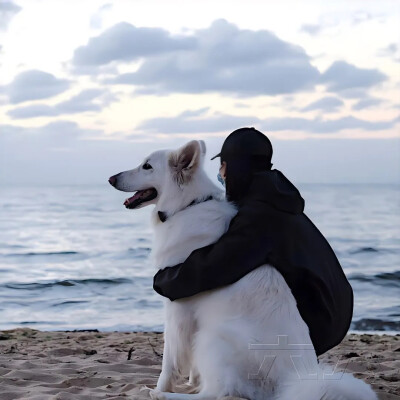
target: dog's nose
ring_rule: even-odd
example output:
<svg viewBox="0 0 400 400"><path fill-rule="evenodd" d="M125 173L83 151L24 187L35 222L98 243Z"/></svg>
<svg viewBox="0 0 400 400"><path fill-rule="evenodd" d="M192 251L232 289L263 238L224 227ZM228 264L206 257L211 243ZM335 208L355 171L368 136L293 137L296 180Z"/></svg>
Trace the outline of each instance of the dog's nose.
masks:
<svg viewBox="0 0 400 400"><path fill-rule="evenodd" d="M115 186L117 178L116 180L116 176L111 176L113 177L110 177L108 181L109 181L109 183L113 186Z"/></svg>

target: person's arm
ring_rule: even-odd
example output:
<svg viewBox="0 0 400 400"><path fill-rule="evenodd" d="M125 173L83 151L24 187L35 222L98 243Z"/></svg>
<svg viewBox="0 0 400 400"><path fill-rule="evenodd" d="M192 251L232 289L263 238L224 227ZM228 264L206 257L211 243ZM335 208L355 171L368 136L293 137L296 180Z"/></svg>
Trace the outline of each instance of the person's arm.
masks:
<svg viewBox="0 0 400 400"><path fill-rule="evenodd" d="M163 296L173 300L192 296L201 292L234 283L251 271L265 263L269 251L269 247L262 235L257 230L257 223L242 208L233 220L227 232L215 243L193 251L185 262L158 271L154 278L153 287L156 292Z"/></svg>

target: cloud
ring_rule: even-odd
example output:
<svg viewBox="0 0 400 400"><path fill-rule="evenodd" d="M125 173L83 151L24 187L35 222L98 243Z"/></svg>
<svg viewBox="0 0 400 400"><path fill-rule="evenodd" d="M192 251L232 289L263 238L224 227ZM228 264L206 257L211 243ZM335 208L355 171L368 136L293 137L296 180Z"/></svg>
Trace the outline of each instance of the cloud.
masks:
<svg viewBox="0 0 400 400"><path fill-rule="evenodd" d="M336 29L341 26L353 27L355 26L374 19L380 22L384 22L384 17L381 15L373 15L368 12L364 10L358 10L351 13L344 11L332 12L321 15L318 19L318 23L313 23L303 24L300 28L300 32L304 32L312 36L315 36L319 34L323 33L328 30Z"/></svg>
<svg viewBox="0 0 400 400"><path fill-rule="evenodd" d="M312 119L298 118L273 118L264 120L264 127L271 131L300 131L319 134L332 133L336 133L345 130L361 129L367 131L372 131L383 130L391 128L396 124L397 120L379 121L369 121L356 118L351 116L350 116L329 120L323 120L319 118Z"/></svg>
<svg viewBox="0 0 400 400"><path fill-rule="evenodd" d="M397 120L379 121L371 121L360 119L350 116L330 120L318 118L311 119L291 117L261 119L253 116L235 116L224 114L215 114L211 116L206 116L198 110L190 110L173 117L163 117L146 120L136 128L140 131L154 133L172 134L193 133L215 133L225 131L231 131L242 126L259 126L267 131L292 131L313 133L317 134L336 133L344 130L361 129L367 131L385 130L391 128L398 122Z"/></svg>
<svg viewBox="0 0 400 400"><path fill-rule="evenodd" d="M39 128L27 128L31 130L31 134L39 134L50 137L55 137L58 139L65 140L63 139L68 138L82 136L84 131L79 126L76 122L64 120L57 121L51 122ZM93 133L98 131L88 130L85 133L89 132Z"/></svg>
<svg viewBox="0 0 400 400"><path fill-rule="evenodd" d="M77 140L87 137L99 135L101 132L97 130L89 130L81 129L77 123L71 121L62 120L55 121L39 127L24 127L9 125L0 125L0 129L2 133L0 140L2 148L11 151L15 148L19 148L21 152L27 152L34 151L35 148L39 149L40 153L45 152L46 148L48 150L70 147L75 147ZM45 160L45 154L42 154L44 158Z"/></svg>
<svg viewBox="0 0 400 400"><path fill-rule="evenodd" d="M43 104L35 104L27 106L16 108L11 110L7 112L7 115L14 119L22 119L39 117L48 116L54 116L58 115L56 112L55 107Z"/></svg>
<svg viewBox="0 0 400 400"><path fill-rule="evenodd" d="M11 1L8 1L0 0L0 30L5 30L7 29L10 22L14 17L16 14L20 12L22 8Z"/></svg>
<svg viewBox="0 0 400 400"><path fill-rule="evenodd" d="M384 101L384 100L376 98L370 97L371 98L367 98L359 100L355 105L353 105L352 109L357 111L369 108L382 104Z"/></svg>
<svg viewBox="0 0 400 400"><path fill-rule="evenodd" d="M340 92L341 97L348 99L360 99L368 97L368 88L351 88L349 89L348 89L341 91Z"/></svg>
<svg viewBox="0 0 400 400"><path fill-rule="evenodd" d="M344 105L344 102L336 97L331 96L327 96L311 103L305 107L300 110L303 111L308 112L306 111L321 110L327 112L335 112L339 110L337 109Z"/></svg>
<svg viewBox="0 0 400 400"><path fill-rule="evenodd" d="M314 36L321 32L322 28L322 26L318 24L305 24L301 26L300 31L307 33L313 36Z"/></svg>
<svg viewBox="0 0 400 400"><path fill-rule="evenodd" d="M150 140L146 142L127 140L117 135L106 135L100 130L86 129L70 121L59 121L35 128L29 128L0 124L0 184L5 185L50 185L81 184L83 189L89 184L102 184L105 191L109 190L114 194L116 202L123 202L124 194L114 191L107 182L108 177L121 171L133 168L140 163L145 155L162 148L178 148L188 139L173 135L166 135L165 139L152 139L152 134L145 134ZM383 182L394 183L399 181L399 139L338 139L326 136L325 140L280 140L272 137L274 149L274 166L282 171L296 184L302 182L326 183ZM219 152L224 138L220 136L206 138L207 153L210 157ZM205 164L206 170L214 181L218 169L217 165L207 157ZM261 124L253 124L268 135L268 130L263 128ZM239 126L233 126L231 130L228 124L227 134ZM299 163L299 154L304 155Z"/></svg>
<svg viewBox="0 0 400 400"><path fill-rule="evenodd" d="M101 110L115 100L117 98L110 92L103 89L87 89L72 97L68 100L59 103L53 106L51 106L44 104L36 104L15 108L6 113L13 119L22 119L49 116L55 116L79 113L90 111L99 111Z"/></svg>
<svg viewBox="0 0 400 400"><path fill-rule="evenodd" d="M7 95L11 103L15 104L30 100L37 100L52 97L61 93L68 89L70 85L70 81L63 79L58 79L52 74L37 70L28 70L17 75L11 83L2 87L1 91Z"/></svg>
<svg viewBox="0 0 400 400"><path fill-rule="evenodd" d="M92 67L104 65L114 61L129 61L136 60L142 57L149 56L175 50L186 50L195 47L196 43L193 38L176 35L172 35L166 30L159 28L138 28L126 22L121 22L108 29L98 36L90 39L87 45L77 48L74 52L72 63L79 70L80 67Z"/></svg>
<svg viewBox="0 0 400 400"><path fill-rule="evenodd" d="M185 118L188 117L188 118L202 116L211 108L209 107L205 107L200 109L194 110L187 110L181 113L180 116L181 117Z"/></svg>
<svg viewBox="0 0 400 400"><path fill-rule="evenodd" d="M320 79L322 83L326 84L329 91L338 92L345 92L349 90L360 89L367 89L387 80L387 76L378 70L376 69L365 69L357 67L344 61L336 61L323 73Z"/></svg>
<svg viewBox="0 0 400 400"><path fill-rule="evenodd" d="M9 125L0 125L0 184L7 184L43 185L50 184L60 185L69 184L103 184L105 190L113 190L107 182L108 178L118 172L132 168L139 164L145 155L155 151L155 141L142 142L135 140L126 140L122 135L107 135L101 130L85 128L71 121L63 120L32 128ZM177 137L171 137L164 140L157 139L156 147L177 148L182 144L182 139ZM118 195L116 191L116 201L123 201L122 194Z"/></svg>
<svg viewBox="0 0 400 400"><path fill-rule="evenodd" d="M129 24L123 23L116 25L98 37L90 40L89 45L76 51L74 61L76 65L79 51L87 57L90 53L89 62L95 61L99 65L115 60L121 60L142 56L143 60L135 72L113 74L103 81L109 84L134 85L136 94L165 95L172 93L204 93L215 92L227 94L242 98L263 95L291 94L301 91L313 90L317 84L325 84L329 91L340 92L343 97L356 98L364 95L368 89L386 80L387 76L376 69L363 69L343 61L336 61L322 75L310 62L310 58L302 48L291 43L282 40L267 30L253 30L241 29L222 18L213 22L208 28L197 30L185 38L194 45L184 48L169 47L157 42L160 38L156 37L148 53L142 52L122 46L120 40L104 40L110 36L120 36L120 30L128 32L123 34L128 36L139 29ZM162 40L167 36L167 32L163 31ZM95 53L91 53L90 49L95 49Z"/></svg>
<svg viewBox="0 0 400 400"><path fill-rule="evenodd" d="M248 108L251 107L247 104L242 102L236 102L234 105L235 107L240 108Z"/></svg>
<svg viewBox="0 0 400 400"><path fill-rule="evenodd" d="M274 153L273 161L274 167L280 170L294 183L299 183L299 189L308 201L317 200L314 192L309 192L307 186L303 187L301 183L311 182L322 183L398 183L400 179L400 168L398 168L400 161L400 142L399 138L385 139L356 139L327 137L323 140L316 140L312 138L304 140L278 140L272 138ZM364 190L360 187L349 186L349 190ZM308 212L310 212L310 204L308 204Z"/></svg>
<svg viewBox="0 0 400 400"><path fill-rule="evenodd" d="M221 19L213 22L209 28L196 31L193 40L198 46L182 51L170 52L153 57L146 58L137 71L133 73L122 74L106 81L115 84L129 84L138 86L137 93L158 94L165 94L173 92L188 93L223 92L240 96L273 95L285 93L291 93L312 88L319 77L319 71L310 64L310 58L302 48L280 39L271 32L264 30L255 31L249 30L243 30L225 20Z"/></svg>
<svg viewBox="0 0 400 400"><path fill-rule="evenodd" d="M395 43L391 43L386 47L378 51L377 55L381 57L390 57L393 61L398 62L400 62L400 48L399 44Z"/></svg>
<svg viewBox="0 0 400 400"><path fill-rule="evenodd" d="M256 122L260 122L260 119L250 116L235 116L218 114L208 117L204 117L204 114L208 109L200 109L198 110L187 110L174 117L159 117L147 120L140 124L136 130L152 133L174 134L191 133L209 133L225 131L232 131L240 126L252 125Z"/></svg>
<svg viewBox="0 0 400 400"><path fill-rule="evenodd" d="M353 12L350 17L351 18L351 22L353 25L357 25L371 20L375 18L382 18L380 17L375 15L375 16L364 10L358 10L354 12Z"/></svg>
<svg viewBox="0 0 400 400"><path fill-rule="evenodd" d="M95 14L93 14L90 20L90 27L93 29L100 29L102 28L104 15L107 11L111 10L113 6L111 3L108 3L103 5L99 8Z"/></svg>

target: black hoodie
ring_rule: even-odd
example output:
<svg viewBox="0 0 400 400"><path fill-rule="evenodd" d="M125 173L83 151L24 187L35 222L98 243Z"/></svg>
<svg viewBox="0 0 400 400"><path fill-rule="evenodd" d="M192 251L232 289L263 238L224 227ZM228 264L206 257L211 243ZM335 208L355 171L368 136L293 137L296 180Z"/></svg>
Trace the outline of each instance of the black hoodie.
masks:
<svg viewBox="0 0 400 400"><path fill-rule="evenodd" d="M191 296L201 292L234 283L251 271L264 264L270 264L281 273L296 299L299 312L309 328L312 341L318 356L341 342L350 325L353 309L353 292L332 249L322 234L304 213L304 200L293 184L278 169L255 174L247 194L236 216L232 219L228 231L215 243L193 251L184 263L158 271L154 278L154 289L160 294L173 300Z"/></svg>

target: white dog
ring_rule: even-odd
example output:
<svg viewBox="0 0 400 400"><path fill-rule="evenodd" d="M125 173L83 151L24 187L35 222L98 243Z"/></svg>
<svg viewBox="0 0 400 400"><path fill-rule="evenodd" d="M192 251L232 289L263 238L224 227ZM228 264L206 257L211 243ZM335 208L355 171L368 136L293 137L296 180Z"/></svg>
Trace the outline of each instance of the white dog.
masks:
<svg viewBox="0 0 400 400"><path fill-rule="evenodd" d="M232 285L173 302L166 300L165 342L162 369L156 389L151 392L152 398L172 400L196 400L217 399L230 395L256 400L376 400L376 395L368 385L349 374L328 372L319 365L310 339L308 327L300 316L294 297L280 273L270 265L263 265ZM154 262L160 268L175 265L184 261L193 250L215 242L228 228L230 221L236 213L236 209L224 200L221 192L207 176L202 167L205 151L204 141L192 141L176 151L155 151L138 167L111 177L109 182L119 190L136 193L124 202L127 208L139 208L155 203L152 219L155 233ZM172 393L176 377L180 375L185 376L190 373L190 383L198 385L198 394Z"/></svg>

